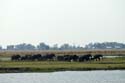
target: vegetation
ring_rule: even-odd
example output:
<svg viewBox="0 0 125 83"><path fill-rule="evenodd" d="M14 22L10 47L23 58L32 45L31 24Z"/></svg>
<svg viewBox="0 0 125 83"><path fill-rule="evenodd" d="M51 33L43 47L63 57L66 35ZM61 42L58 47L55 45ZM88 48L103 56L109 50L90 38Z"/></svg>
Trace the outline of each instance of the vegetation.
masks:
<svg viewBox="0 0 125 83"><path fill-rule="evenodd" d="M84 47L87 49L124 49L125 48L125 44L121 43L113 42L105 42L101 43L90 43Z"/></svg>
<svg viewBox="0 0 125 83"><path fill-rule="evenodd" d="M105 50L101 51L99 50L91 51L89 50L85 51L87 50L75 51L56 51L58 50L52 51L54 50L50 51L37 51L33 50L35 51L1 51L0 54L0 71L1 73L16 72L45 72L62 71L75 71L92 70L108 70L125 69L125 57L123 57L125 55L125 51L123 50L118 50L117 51L107 50L109 51ZM77 62L68 62L64 61L66 62L60 61L12 61L11 62L10 57L15 54L21 54L19 55L23 56L27 54L32 54L30 55L37 54L45 54L48 53L53 53L57 55L64 54L62 55L69 54L81 54L79 55L86 53L84 54L92 53L90 54L97 53L103 53L112 54L112 56L118 55L116 56L118 56L122 54L122 57L117 58L104 58L103 60L99 61L93 61ZM3 59L5 60L2 60Z"/></svg>
<svg viewBox="0 0 125 83"><path fill-rule="evenodd" d="M79 55L90 54L94 55L97 54L101 54L105 56L125 56L125 49L119 49L121 50L116 49L118 50L113 49L115 50L112 49L110 50L24 50L26 51L22 50L12 50L0 51L0 57L6 57L4 58L9 57L14 55L18 55L16 54L23 56L27 55L42 54L42 55L49 54L54 53L52 54L59 55Z"/></svg>
<svg viewBox="0 0 125 83"><path fill-rule="evenodd" d="M1 73L6 72L46 72L61 71L69 71L67 70L74 71L90 70L112 70L121 69L125 69L125 58L123 57L121 58L106 58L100 61L96 61L80 62L69 62L53 61L1 61L0 64L0 71Z"/></svg>
<svg viewBox="0 0 125 83"><path fill-rule="evenodd" d="M66 43L60 46L57 45L59 44L55 44L52 46L50 46L45 43L41 42L43 43L39 43L37 46L31 45L33 44L28 44L24 43L15 45L9 45L4 49L1 47L3 46L0 46L0 50L77 50L88 49L125 49L125 44L123 43L112 42L108 42L98 43L99 42L94 43L90 43L86 45L85 44L85 48L84 46L72 45Z"/></svg>

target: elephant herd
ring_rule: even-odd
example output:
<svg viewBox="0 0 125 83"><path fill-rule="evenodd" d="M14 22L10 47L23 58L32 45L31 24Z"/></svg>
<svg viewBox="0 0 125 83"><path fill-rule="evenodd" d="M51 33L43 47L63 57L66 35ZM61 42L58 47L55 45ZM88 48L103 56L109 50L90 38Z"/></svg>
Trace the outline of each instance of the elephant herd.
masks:
<svg viewBox="0 0 125 83"><path fill-rule="evenodd" d="M68 62L76 61L81 62L94 60L98 61L96 60L101 60L103 57L103 55L99 54L94 55L88 54L79 56L77 55L69 55L57 56L54 54L48 54L44 55L38 54L34 54L36 55L27 55L23 56L19 55L13 55L11 58L12 61L70 61Z"/></svg>

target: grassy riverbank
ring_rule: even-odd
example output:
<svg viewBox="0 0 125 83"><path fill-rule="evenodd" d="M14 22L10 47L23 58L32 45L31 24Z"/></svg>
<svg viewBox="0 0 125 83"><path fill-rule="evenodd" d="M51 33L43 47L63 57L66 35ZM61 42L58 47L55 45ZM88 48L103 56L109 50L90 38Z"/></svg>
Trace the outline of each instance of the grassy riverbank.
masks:
<svg viewBox="0 0 125 83"><path fill-rule="evenodd" d="M47 72L62 71L76 71L91 70L115 70L120 69L118 70L125 69L125 58L109 58L107 59L103 59L102 61L98 61L82 62L68 62L52 61L23 61L25 62L21 61L14 61L16 62L8 61L1 61L0 64L0 73L5 73L9 72L7 73L11 72L9 73L16 72Z"/></svg>

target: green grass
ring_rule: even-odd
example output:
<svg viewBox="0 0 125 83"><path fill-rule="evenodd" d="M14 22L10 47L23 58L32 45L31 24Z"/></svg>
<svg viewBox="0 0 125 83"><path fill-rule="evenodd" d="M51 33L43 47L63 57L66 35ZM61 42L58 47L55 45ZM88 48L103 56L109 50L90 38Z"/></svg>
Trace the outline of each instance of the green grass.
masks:
<svg viewBox="0 0 125 83"><path fill-rule="evenodd" d="M121 69L125 69L125 58L111 58L107 59L103 59L102 61L98 61L82 62L68 62L52 61L1 61L0 64L0 72L45 72L60 71L72 71L76 70L74 71L89 70L112 70Z"/></svg>

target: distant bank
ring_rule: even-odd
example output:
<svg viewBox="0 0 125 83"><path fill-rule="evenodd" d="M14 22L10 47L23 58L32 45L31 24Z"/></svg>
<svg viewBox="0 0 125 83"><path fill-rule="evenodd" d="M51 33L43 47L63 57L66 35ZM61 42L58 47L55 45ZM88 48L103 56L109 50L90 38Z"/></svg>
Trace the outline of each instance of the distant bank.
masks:
<svg viewBox="0 0 125 83"><path fill-rule="evenodd" d="M42 55L52 53L56 55L68 55L66 54L71 55L75 55L73 54L77 55L92 54L92 55L97 54L103 54L105 56L111 55L116 56L125 56L125 49L107 49L99 50L101 49L97 49L93 50L7 50L3 51L5 50L1 51L0 52L0 56L11 56L15 54L25 55L28 54L44 54Z"/></svg>

